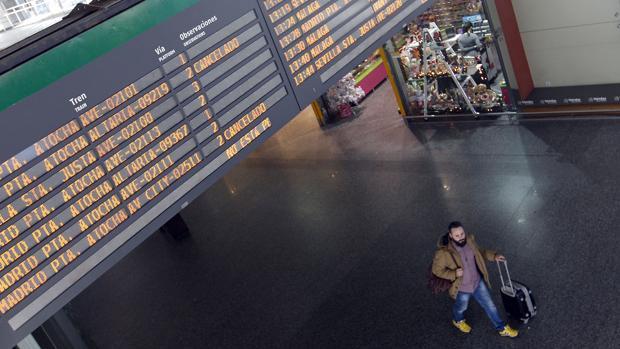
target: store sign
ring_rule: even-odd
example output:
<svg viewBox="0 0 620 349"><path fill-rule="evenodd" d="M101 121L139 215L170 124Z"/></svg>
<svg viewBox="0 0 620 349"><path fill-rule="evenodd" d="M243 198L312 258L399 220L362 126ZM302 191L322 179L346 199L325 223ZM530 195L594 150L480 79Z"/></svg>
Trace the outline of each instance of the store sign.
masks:
<svg viewBox="0 0 620 349"><path fill-rule="evenodd" d="M535 105L535 102L531 100L522 100L518 101L518 104L522 106L531 106Z"/></svg>
<svg viewBox="0 0 620 349"><path fill-rule="evenodd" d="M599 96L595 97L592 97L588 98L588 102L593 103L608 103L608 98L606 97Z"/></svg>
<svg viewBox="0 0 620 349"><path fill-rule="evenodd" d="M540 101L540 103L544 105L556 105L558 104L558 100L556 99L545 99Z"/></svg>
<svg viewBox="0 0 620 349"><path fill-rule="evenodd" d="M417 0L338 1L229 0L225 1L203 1L2 112L0 121L0 348L10 348L41 324L169 219L221 177L235 164L285 124L336 81L428 6Z"/></svg>
<svg viewBox="0 0 620 349"><path fill-rule="evenodd" d="M545 98L533 100L521 100L517 102L519 106L530 107L549 106L572 105L583 105L620 103L620 96L592 96L585 93L580 96L574 96L558 98ZM556 95L561 95L561 91L559 92L550 92Z"/></svg>
<svg viewBox="0 0 620 349"><path fill-rule="evenodd" d="M615 104L620 103L620 96L610 95L606 95L600 89L585 89L568 87L570 88L554 88L538 89L526 100L521 100L516 103L520 106L529 107L562 106L570 106L602 104Z"/></svg>
<svg viewBox="0 0 620 349"><path fill-rule="evenodd" d="M564 98L564 103L567 104L582 104L583 102L581 98L566 98L565 100Z"/></svg>

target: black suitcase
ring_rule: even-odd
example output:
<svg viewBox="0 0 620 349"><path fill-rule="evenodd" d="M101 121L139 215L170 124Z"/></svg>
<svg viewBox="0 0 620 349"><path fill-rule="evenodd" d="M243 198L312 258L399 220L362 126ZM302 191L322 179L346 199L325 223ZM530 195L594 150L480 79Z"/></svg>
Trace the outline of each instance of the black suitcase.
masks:
<svg viewBox="0 0 620 349"><path fill-rule="evenodd" d="M502 300L507 314L514 318L519 319L521 322L526 323L537 314L537 307L531 291L527 286L522 283L512 280L508 271L507 262L503 262L506 270L507 279L507 283L505 282L501 267L499 262L497 262L502 284L501 291Z"/></svg>

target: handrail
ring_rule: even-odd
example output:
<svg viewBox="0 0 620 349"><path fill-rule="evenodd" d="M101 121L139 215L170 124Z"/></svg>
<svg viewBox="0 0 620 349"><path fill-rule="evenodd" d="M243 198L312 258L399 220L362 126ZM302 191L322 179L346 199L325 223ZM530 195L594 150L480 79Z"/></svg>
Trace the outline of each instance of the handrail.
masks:
<svg viewBox="0 0 620 349"><path fill-rule="evenodd" d="M74 1L65 6L61 1L57 4L50 4L50 0L29 0L30 1L10 7L3 10L4 13L0 13L0 17L4 17L6 22L10 23L10 27L15 27L26 21L33 20L39 17L65 13L72 8L75 4L80 2L85 3L89 3L92 1ZM3 24L0 19L0 27L3 29L7 29ZM23 14L28 14L25 19Z"/></svg>
<svg viewBox="0 0 620 349"><path fill-rule="evenodd" d="M63 18L63 20L48 27L27 38L20 41L4 49L0 49L0 74L2 74L50 49L67 40L93 27L139 3L145 0L101 0L97 2L99 10L83 18ZM85 3L91 3L94 1L82 1Z"/></svg>
<svg viewBox="0 0 620 349"><path fill-rule="evenodd" d="M35 17L44 14L50 13L49 8L45 0L31 0L27 2L20 4L4 9L4 13L3 15L8 21L12 27L16 26L27 20L32 18L32 16L28 16L27 18L23 19L19 16L22 13L30 13L30 11L34 12ZM49 10L46 12L40 13L38 9L36 9L40 6L44 6Z"/></svg>

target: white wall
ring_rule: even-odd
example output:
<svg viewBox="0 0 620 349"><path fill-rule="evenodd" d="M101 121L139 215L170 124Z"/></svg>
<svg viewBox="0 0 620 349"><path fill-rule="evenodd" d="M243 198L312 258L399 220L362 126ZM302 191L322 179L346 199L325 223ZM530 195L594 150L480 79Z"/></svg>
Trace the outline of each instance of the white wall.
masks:
<svg viewBox="0 0 620 349"><path fill-rule="evenodd" d="M597 84L620 83L620 10L620 0L512 0L535 85L535 87L560 86L573 86Z"/></svg>

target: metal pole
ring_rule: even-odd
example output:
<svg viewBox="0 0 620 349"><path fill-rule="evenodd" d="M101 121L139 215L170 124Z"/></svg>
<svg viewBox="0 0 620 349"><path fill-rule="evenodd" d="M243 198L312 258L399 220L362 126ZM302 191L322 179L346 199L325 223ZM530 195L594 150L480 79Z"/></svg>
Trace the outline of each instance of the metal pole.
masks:
<svg viewBox="0 0 620 349"><path fill-rule="evenodd" d="M428 82L427 78L428 72L428 63L427 59L426 48L428 47L427 42L426 36L427 32L427 29L423 29L423 40L422 45L423 43L422 52L423 65L424 83L424 112L423 116L426 117L428 116Z"/></svg>
<svg viewBox="0 0 620 349"><path fill-rule="evenodd" d="M403 117L411 114L406 92L403 91L401 84L406 84L405 80L402 76L402 72L400 70L399 64L394 64L394 60L395 60L389 52L393 52L394 48L392 43L389 41L379 49L387 74L388 79L392 87L400 112Z"/></svg>
<svg viewBox="0 0 620 349"><path fill-rule="evenodd" d="M446 68L449 72L453 80L456 85L462 96L465 100L469 108L473 115L477 115L480 113L475 110L475 109L465 91L462 86L458 80L451 67L442 57L441 59Z"/></svg>

